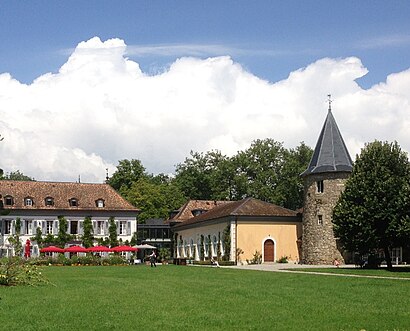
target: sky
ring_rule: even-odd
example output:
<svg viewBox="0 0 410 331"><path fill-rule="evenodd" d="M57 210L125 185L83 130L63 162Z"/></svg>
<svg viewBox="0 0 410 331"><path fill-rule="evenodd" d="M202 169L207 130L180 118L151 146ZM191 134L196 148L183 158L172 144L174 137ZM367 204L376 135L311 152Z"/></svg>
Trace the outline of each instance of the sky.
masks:
<svg viewBox="0 0 410 331"><path fill-rule="evenodd" d="M410 151L410 47L410 2L406 1L163 1L2 1L0 5L0 134L4 139L0 143L0 167L7 173L18 170L37 180L62 181L103 182L107 172L113 174L120 159L139 159L150 173L174 173L176 165L184 161L191 151L219 150L227 156L249 147L253 140L271 138L292 149L302 141L314 148L328 109L327 95L332 94L332 111L353 160L366 143L376 140L397 141L405 151Z"/></svg>

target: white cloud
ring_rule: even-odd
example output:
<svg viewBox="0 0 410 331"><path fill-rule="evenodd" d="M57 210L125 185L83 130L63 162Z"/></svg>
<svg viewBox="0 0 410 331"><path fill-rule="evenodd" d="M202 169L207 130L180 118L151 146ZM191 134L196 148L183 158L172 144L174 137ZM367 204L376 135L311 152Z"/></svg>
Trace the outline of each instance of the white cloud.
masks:
<svg viewBox="0 0 410 331"><path fill-rule="evenodd" d="M251 74L227 56L202 59L187 57L178 59L165 71L156 75L144 74L137 63L127 58L127 47L121 39L113 39L103 42L98 38L93 38L78 45L58 73L46 73L29 85L22 84L6 73L0 74L0 132L5 139L0 143L1 167L7 172L17 169L39 180L76 180L80 174L82 181L100 182L104 180L106 167L112 173L118 160L136 158L141 160L149 172L172 172L176 163L184 161L190 150L201 151L218 149L229 155L248 147L252 140L269 137L284 142L287 147L295 147L301 140L314 147L327 111L326 95L332 93L334 115L353 157L365 143L377 139L398 141L405 150L410 150L410 139L407 134L410 123L410 70L390 75L387 80L365 91L354 81L367 73L360 60L354 57L339 59L324 58L289 74L287 79L272 84Z"/></svg>

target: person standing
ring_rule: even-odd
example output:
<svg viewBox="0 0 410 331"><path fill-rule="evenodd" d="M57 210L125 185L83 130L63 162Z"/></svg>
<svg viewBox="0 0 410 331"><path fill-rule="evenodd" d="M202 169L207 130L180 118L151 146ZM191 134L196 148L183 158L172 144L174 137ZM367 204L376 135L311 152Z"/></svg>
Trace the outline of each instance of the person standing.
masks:
<svg viewBox="0 0 410 331"><path fill-rule="evenodd" d="M156 267L156 255L154 250L153 250L149 257L150 257L151 268L152 267Z"/></svg>

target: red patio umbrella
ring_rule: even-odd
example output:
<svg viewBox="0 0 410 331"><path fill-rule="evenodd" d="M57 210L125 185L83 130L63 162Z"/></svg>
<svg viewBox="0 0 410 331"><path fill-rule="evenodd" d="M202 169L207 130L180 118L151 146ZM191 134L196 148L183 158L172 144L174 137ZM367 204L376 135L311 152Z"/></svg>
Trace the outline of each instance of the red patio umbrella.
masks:
<svg viewBox="0 0 410 331"><path fill-rule="evenodd" d="M24 252L24 256L25 258L29 258L31 254L30 247L31 249L31 243L29 239L27 239L26 242Z"/></svg>
<svg viewBox="0 0 410 331"><path fill-rule="evenodd" d="M109 248L105 246L94 246L87 248L87 251L90 252L109 252L113 251Z"/></svg>
<svg viewBox="0 0 410 331"><path fill-rule="evenodd" d="M139 250L137 248L125 245L121 245L123 246L118 246L111 248L111 251L116 252L135 252Z"/></svg>
<svg viewBox="0 0 410 331"><path fill-rule="evenodd" d="M40 251L41 253L50 252L64 253L64 249L54 246L50 246L40 249Z"/></svg>
<svg viewBox="0 0 410 331"><path fill-rule="evenodd" d="M71 246L65 249L64 248L64 252L77 253L84 252L88 252L87 248L81 247L83 246L73 245L75 246Z"/></svg>

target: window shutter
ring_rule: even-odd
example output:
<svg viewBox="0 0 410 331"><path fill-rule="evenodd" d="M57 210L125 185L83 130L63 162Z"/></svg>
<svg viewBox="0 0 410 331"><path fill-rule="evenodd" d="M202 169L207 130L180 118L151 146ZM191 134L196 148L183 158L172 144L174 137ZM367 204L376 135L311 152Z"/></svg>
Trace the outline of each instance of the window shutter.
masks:
<svg viewBox="0 0 410 331"><path fill-rule="evenodd" d="M53 233L54 235L58 235L59 223L59 221L58 220L54 220L53 225Z"/></svg>
<svg viewBox="0 0 410 331"><path fill-rule="evenodd" d="M42 234L45 235L46 233L46 221L41 221L42 223Z"/></svg>
<svg viewBox="0 0 410 331"><path fill-rule="evenodd" d="M21 220L21 227L20 234L23 235L26 233L26 229L27 221L25 220Z"/></svg>
<svg viewBox="0 0 410 331"><path fill-rule="evenodd" d="M131 221L128 221L127 224L127 235L131 235Z"/></svg>
<svg viewBox="0 0 410 331"><path fill-rule="evenodd" d="M94 235L97 234L97 221L93 220L92 222L93 228L93 233Z"/></svg>
<svg viewBox="0 0 410 331"><path fill-rule="evenodd" d="M108 225L109 227L108 223L109 225L108 221L105 221L104 224L104 235L108 235Z"/></svg>
<svg viewBox="0 0 410 331"><path fill-rule="evenodd" d="M69 220L67 220L67 233L70 234L71 234L71 221Z"/></svg>
<svg viewBox="0 0 410 331"><path fill-rule="evenodd" d="M117 233L118 236L120 234L120 230L119 221L115 221Z"/></svg>
<svg viewBox="0 0 410 331"><path fill-rule="evenodd" d="M38 223L35 219L33 222L33 227L32 231L33 229L33 234L35 234L38 226Z"/></svg>
<svg viewBox="0 0 410 331"><path fill-rule="evenodd" d="M83 221L80 221L78 222L79 226L79 231L78 231L80 235L83 235L84 231L83 225Z"/></svg>
<svg viewBox="0 0 410 331"><path fill-rule="evenodd" d="M11 231L10 231L13 236L15 233L15 222L17 221L13 220L11 222Z"/></svg>

